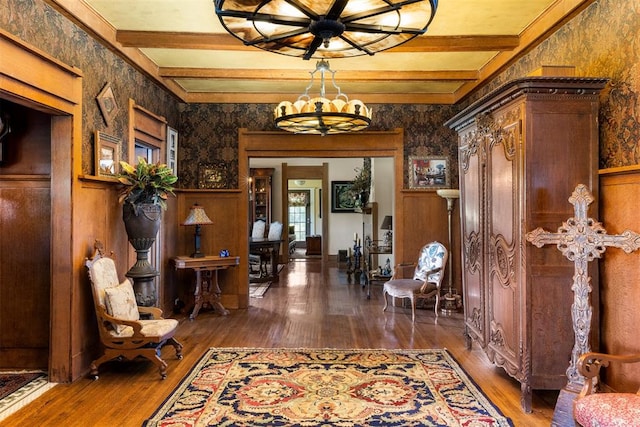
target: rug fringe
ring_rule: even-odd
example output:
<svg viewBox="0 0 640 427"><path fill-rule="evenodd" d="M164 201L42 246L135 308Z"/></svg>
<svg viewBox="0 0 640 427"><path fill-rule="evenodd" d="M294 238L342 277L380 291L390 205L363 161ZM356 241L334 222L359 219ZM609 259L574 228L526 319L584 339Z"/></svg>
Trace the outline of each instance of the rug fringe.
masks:
<svg viewBox="0 0 640 427"><path fill-rule="evenodd" d="M17 390L0 401L0 421L1 421L23 408L52 388L58 384L56 383L48 382L47 375L34 380ZM4 374L11 373L37 373L43 371L25 371L3 371Z"/></svg>

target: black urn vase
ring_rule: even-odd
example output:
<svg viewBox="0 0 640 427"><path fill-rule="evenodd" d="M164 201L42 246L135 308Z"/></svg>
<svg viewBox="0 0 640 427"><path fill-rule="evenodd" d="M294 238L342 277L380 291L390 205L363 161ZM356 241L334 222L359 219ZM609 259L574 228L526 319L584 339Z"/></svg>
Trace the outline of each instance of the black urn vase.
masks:
<svg viewBox="0 0 640 427"><path fill-rule="evenodd" d="M162 213L162 207L155 204L142 204L134 206L126 203L123 206L123 220L127 234L128 240L135 250L137 256L136 262L125 275L133 280L137 303L142 306L151 306L155 305L157 300L155 286L155 277L160 274L150 263L148 258L150 249L154 243L161 225Z"/></svg>

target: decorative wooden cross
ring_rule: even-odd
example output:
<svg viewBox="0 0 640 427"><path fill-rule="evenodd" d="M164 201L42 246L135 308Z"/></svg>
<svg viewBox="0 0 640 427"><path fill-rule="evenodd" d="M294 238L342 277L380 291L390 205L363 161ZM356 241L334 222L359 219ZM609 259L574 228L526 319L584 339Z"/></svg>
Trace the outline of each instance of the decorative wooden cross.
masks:
<svg viewBox="0 0 640 427"><path fill-rule="evenodd" d="M571 308L575 342L572 352L570 365L566 372L568 379L567 389L579 391L584 384L584 379L577 371L577 361L580 355L590 351L589 338L592 314L592 309L589 296L592 290L591 281L587 271L588 262L601 257L609 245L623 249L626 253L630 253L640 248L640 235L628 230L619 235L608 235L600 222L587 217L588 206L595 200L584 184L578 184L568 201L574 205L575 216L563 223L556 233L548 232L539 227L526 235L527 240L539 248L547 244L555 244L565 257L574 262L575 266L572 289L574 293L574 301Z"/></svg>

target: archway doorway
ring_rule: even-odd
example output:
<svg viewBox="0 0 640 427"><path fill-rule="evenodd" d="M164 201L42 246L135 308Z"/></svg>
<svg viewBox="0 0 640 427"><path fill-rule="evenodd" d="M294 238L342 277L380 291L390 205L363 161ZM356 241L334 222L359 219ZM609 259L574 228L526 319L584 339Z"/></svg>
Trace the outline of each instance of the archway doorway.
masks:
<svg viewBox="0 0 640 427"><path fill-rule="evenodd" d="M274 132L250 131L246 129L239 129L239 177L245 177L249 175L249 160L254 158L336 158L389 157L393 159L394 189L394 197L393 215L398 216L401 204L399 195L403 185L403 166L404 162L403 141L403 129L397 129L390 131L366 132L332 135L321 137ZM323 239L322 246L322 261L328 261L329 244L328 239ZM248 212L244 212L241 221L241 225L244 229L241 234L248 235ZM248 198L248 184L240 179L239 186L244 198ZM329 199L328 191L323 191L322 197L323 211L328 207ZM399 221L395 232L398 237L403 234L402 225ZM323 222L323 234L328 229L330 218ZM326 177L323 182L323 188L329 188L329 181ZM241 256L248 256L249 249L247 245ZM401 249L399 245L397 253L401 260Z"/></svg>

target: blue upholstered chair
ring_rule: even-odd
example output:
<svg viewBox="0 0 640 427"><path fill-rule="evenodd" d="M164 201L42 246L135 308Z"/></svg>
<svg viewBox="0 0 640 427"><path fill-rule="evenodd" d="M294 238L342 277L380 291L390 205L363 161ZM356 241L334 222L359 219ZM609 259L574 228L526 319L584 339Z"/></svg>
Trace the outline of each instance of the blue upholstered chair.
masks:
<svg viewBox="0 0 640 427"><path fill-rule="evenodd" d="M407 298L410 300L412 312L412 321L415 322L415 309L417 300L435 297L435 314L438 315L438 310L440 295L441 284L444 276L445 267L448 257L448 252L444 245L439 242L431 242L423 247L420 252L418 262L411 264L401 264L395 267L393 278L383 285L383 294L385 301L383 311L386 311L388 304L387 294L394 298ZM412 278L404 278L404 272L408 268L413 268L414 270Z"/></svg>

